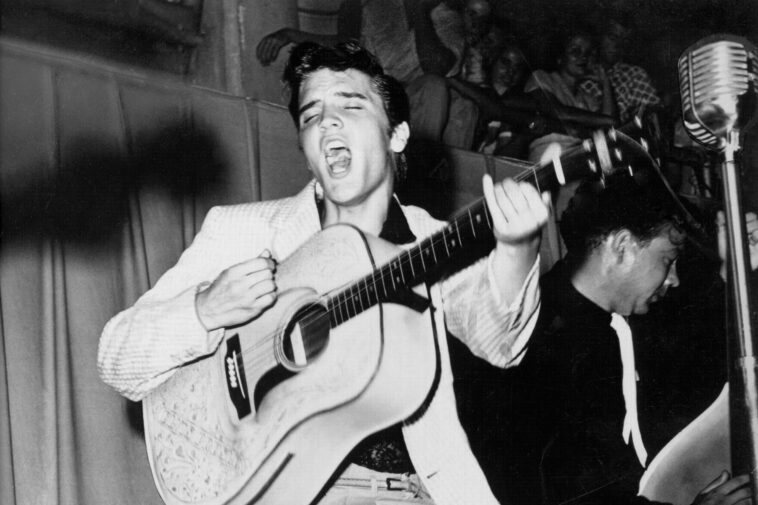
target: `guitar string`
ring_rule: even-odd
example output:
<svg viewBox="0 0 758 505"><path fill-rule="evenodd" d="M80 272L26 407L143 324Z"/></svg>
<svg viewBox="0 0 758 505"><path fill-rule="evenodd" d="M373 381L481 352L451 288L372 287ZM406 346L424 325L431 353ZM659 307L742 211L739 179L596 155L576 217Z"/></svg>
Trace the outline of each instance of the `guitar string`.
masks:
<svg viewBox="0 0 758 505"><path fill-rule="evenodd" d="M261 347L268 345L284 331L289 322L285 325L277 327L274 331L241 350L237 356L238 366L241 359L248 357L251 353L256 354ZM541 166L537 163L530 165L523 171L512 178L519 183L530 177L534 177L535 181L539 186L537 174L552 164ZM331 318L329 310L324 313L320 312L313 316L307 316L301 320L302 325L307 326L325 318ZM384 270L394 261L401 263L401 271L404 260L404 255L398 255L399 260L392 260L359 281L371 277L372 283L376 284L376 274ZM457 226L460 219L471 209L482 203L484 199L480 199L459 212L451 221ZM406 251L406 256L411 259L406 263L412 263L414 259L420 258L424 255L418 245L411 249ZM445 235L437 233L438 239L432 234L430 244L433 249L435 245L446 244ZM347 299L338 303L331 311L335 311L341 307L345 307L345 312L350 316L350 309ZM359 301L364 294L370 296L369 287L358 289L357 294ZM318 301L302 307L300 311L313 309L316 305L324 305ZM271 356L263 353L261 361L265 361ZM249 364L256 364L257 359L253 357ZM380 279L384 280L386 275L380 274ZM361 313L365 310L361 305ZM354 300L356 295L350 295ZM340 316L343 310L339 310ZM336 296L345 291L339 292ZM373 292L377 292L375 287ZM381 282L383 287L385 283Z"/></svg>
<svg viewBox="0 0 758 505"><path fill-rule="evenodd" d="M336 306L332 306L332 311L320 312L316 315L303 317L301 324L306 326L325 318L331 318L331 313L339 309L340 318L343 314L342 307L348 316L340 324L358 314L350 314L349 299L355 307L355 298L358 297L362 313L365 309L360 301L364 294L369 295L369 286L377 284L376 274L385 270L394 261L400 263L401 276L403 264L407 261L412 265L414 258L422 258L423 254L419 245L406 251L409 261L404 259L403 255L398 255L397 260L392 260L358 282L362 282L371 276L371 283L364 282L367 287L358 289L355 294L351 293L345 300L336 302ZM540 190L538 173L544 173L548 167L555 166L554 161L543 165L537 163L525 164L525 169L513 178L517 182L523 181L532 176L536 185ZM241 351L237 357L238 365L240 359L252 353L257 352L260 347L268 344L284 331L287 325L279 327L272 333L258 340ZM451 221L458 228L459 222L467 213L470 220L470 210L484 201L484 199L480 199L461 210ZM445 235L439 233L430 237L430 244L434 252L434 245L444 244L447 248ZM309 305L304 305L299 311L307 311L318 305L323 305L323 302L314 302ZM386 296L387 291L384 280L387 276L383 273L379 277L382 281L382 286ZM335 300L337 296L346 291L344 289L329 300ZM570 152L567 157L572 157L578 153ZM261 356L264 360L271 355L265 354ZM579 153L589 157L590 152ZM257 361L254 357L251 364ZM394 280L390 279L394 288Z"/></svg>
<svg viewBox="0 0 758 505"><path fill-rule="evenodd" d="M349 317L343 319L339 324L343 323L358 313L350 315L349 299L355 307L355 299L357 294L362 312L366 310L361 303L362 296L369 293L369 286L377 284L376 274L380 273L379 277L382 281L382 287L386 295L387 290L384 280L387 276L382 272L395 261L399 262L402 276L403 265L407 260L411 267L415 258L422 258L422 266L425 270L422 250L420 244L406 251L408 260L401 254L381 267L354 284L362 282L368 287L357 289L356 294L350 293L349 298L336 302L331 311L321 312L313 316L305 316L300 322L306 326L327 318L331 318L331 313L339 310L340 317L344 317L342 307ZM519 183L532 176L538 189L540 189L538 173L543 173L551 166L555 168L555 162L550 162L542 166L538 163L526 164L524 170L512 178ZM272 333L256 341L251 345L242 350L236 357L238 366L240 360L252 353L256 353L262 346L267 345L285 330L286 325L278 328ZM459 222L467 213L469 221L471 209L485 201L481 198L472 204L466 207L453 217L448 227L459 226ZM447 245L443 227L443 233L438 232L430 237L430 245L434 254L435 245L444 244L447 251ZM251 365L263 362L272 357L271 354L261 354L250 361ZM323 305L323 302L314 302L309 305L304 305L299 311L307 311L318 305ZM567 152L567 157L582 154L588 157L594 150L586 152ZM345 293L345 288L333 297L327 299L327 308L330 300L335 300L340 294ZM365 282L371 276L371 283ZM395 282L390 278L394 289ZM377 287L373 288L376 297ZM626 127L619 130L623 133ZM487 212L486 205L484 209Z"/></svg>

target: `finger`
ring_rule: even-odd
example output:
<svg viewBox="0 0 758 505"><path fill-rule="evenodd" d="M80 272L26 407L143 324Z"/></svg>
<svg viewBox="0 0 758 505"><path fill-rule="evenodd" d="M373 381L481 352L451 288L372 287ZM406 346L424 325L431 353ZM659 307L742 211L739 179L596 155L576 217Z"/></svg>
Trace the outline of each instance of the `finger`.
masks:
<svg viewBox="0 0 758 505"><path fill-rule="evenodd" d="M743 501L745 505L751 504L752 493L751 489L747 488L743 488L733 493L728 495L718 502L721 505L735 505Z"/></svg>
<svg viewBox="0 0 758 505"><path fill-rule="evenodd" d="M550 192L548 191L544 191L546 192L542 192L541 197L542 201L547 209L548 213L550 213L552 208L552 197Z"/></svg>
<svg viewBox="0 0 758 505"><path fill-rule="evenodd" d="M257 298L271 293L275 293L277 290L275 281L272 279L265 279L255 284L250 286L248 290L248 297L253 296L251 297Z"/></svg>
<svg viewBox="0 0 758 505"><path fill-rule="evenodd" d="M265 309L269 307L274 304L277 298L276 293L268 293L259 297L253 302L252 307L260 310Z"/></svg>
<svg viewBox="0 0 758 505"><path fill-rule="evenodd" d="M517 183L509 179L507 179L503 184L504 193L513 207L517 215L525 213L530 209L527 197L527 194L531 191L536 193L536 191L533 187L526 183Z"/></svg>
<svg viewBox="0 0 758 505"><path fill-rule="evenodd" d="M511 179L507 179L494 186L494 193L496 198L496 202L499 210L505 219L505 221L510 223L518 218L519 213L516 207L516 201L521 200L518 204L523 208L526 204L518 190L513 188L514 183Z"/></svg>
<svg viewBox="0 0 758 505"><path fill-rule="evenodd" d="M263 271L274 271L276 264L272 258L256 257L251 259L250 259L233 266L228 269L229 276L233 278L240 278L254 274Z"/></svg>
<svg viewBox="0 0 758 505"><path fill-rule="evenodd" d="M501 211L499 209L495 194L495 188L491 176L486 173L483 177L483 190L488 209L489 209L492 221L493 230L502 229L507 226L507 222Z"/></svg>
<svg viewBox="0 0 758 505"><path fill-rule="evenodd" d="M709 493L720 485L727 481L729 478L729 472L725 470L721 472L721 474L704 488L700 493L701 494Z"/></svg>
<svg viewBox="0 0 758 505"><path fill-rule="evenodd" d="M256 48L256 56L260 62L261 60L262 62L262 55L263 43L264 45L266 38L265 40L265 36L259 43Z"/></svg>
<svg viewBox="0 0 758 505"><path fill-rule="evenodd" d="M749 483L750 479L749 475L741 475L728 480L722 484L718 486L719 491L725 494L729 494L742 487Z"/></svg>
<svg viewBox="0 0 758 505"><path fill-rule="evenodd" d="M264 41L261 53L261 62L266 65L270 64L274 59L274 51L275 51L273 38L267 37Z"/></svg>
<svg viewBox="0 0 758 505"><path fill-rule="evenodd" d="M547 221L550 212L549 205L550 195L546 192L540 194L535 190L526 193L525 195L529 208L530 213L538 225L542 225Z"/></svg>
<svg viewBox="0 0 758 505"><path fill-rule="evenodd" d="M244 284L247 289L250 289L258 284L265 283L275 283L275 279L273 273L269 270L262 270L257 272L250 274L245 277L245 282Z"/></svg>
<svg viewBox="0 0 758 505"><path fill-rule="evenodd" d="M257 55L259 60L263 63L268 63L267 58L268 60L268 55L270 51L269 46L270 48L270 42L271 40L269 36L263 38L258 46L257 51Z"/></svg>

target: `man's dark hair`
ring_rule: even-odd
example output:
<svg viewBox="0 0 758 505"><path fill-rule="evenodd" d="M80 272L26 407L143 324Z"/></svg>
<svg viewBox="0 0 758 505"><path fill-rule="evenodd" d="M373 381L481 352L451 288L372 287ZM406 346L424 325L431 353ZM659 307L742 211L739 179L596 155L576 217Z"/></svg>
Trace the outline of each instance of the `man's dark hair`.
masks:
<svg viewBox="0 0 758 505"><path fill-rule="evenodd" d="M570 258L576 261L583 261L608 235L626 228L639 240L644 243L650 242L664 230L671 227L684 231L678 207L672 196L655 176L649 178L642 183L625 174L617 174L606 180L605 187L596 181L585 181L580 184L561 217L560 230Z"/></svg>
<svg viewBox="0 0 758 505"><path fill-rule="evenodd" d="M362 72L369 76L373 90L381 97L389 123L390 131L403 122L409 122L410 112L408 98L402 85L394 78L386 74L375 56L355 42L339 43L333 47L325 46L312 42L305 42L293 47L285 69L283 78L290 91L288 108L297 128L299 129L299 94L302 83L312 73L321 69L328 69L334 71L344 71L351 69Z"/></svg>

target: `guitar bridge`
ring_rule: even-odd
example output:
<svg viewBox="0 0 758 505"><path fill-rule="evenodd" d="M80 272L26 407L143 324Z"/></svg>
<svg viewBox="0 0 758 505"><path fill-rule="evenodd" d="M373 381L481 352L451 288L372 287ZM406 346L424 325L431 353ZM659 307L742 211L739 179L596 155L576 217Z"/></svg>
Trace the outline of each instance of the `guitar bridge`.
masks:
<svg viewBox="0 0 758 505"><path fill-rule="evenodd" d="M225 375L225 380L229 397L237 413L238 419L242 419L251 413L251 405L249 396L247 390L247 384L245 376L243 358L241 354L239 336L236 334L226 340L226 352L224 358Z"/></svg>

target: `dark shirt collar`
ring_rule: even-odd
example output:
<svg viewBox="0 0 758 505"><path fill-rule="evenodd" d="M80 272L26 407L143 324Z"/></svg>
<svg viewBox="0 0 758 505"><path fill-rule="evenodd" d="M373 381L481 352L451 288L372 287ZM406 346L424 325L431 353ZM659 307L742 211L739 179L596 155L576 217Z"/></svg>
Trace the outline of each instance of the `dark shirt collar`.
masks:
<svg viewBox="0 0 758 505"><path fill-rule="evenodd" d="M412 243L416 241L416 237L411 230L408 222L397 199L394 195L390 200L386 219L380 232L379 237L396 245L400 245ZM324 208L323 200L317 198L317 204L320 216L323 216Z"/></svg>
<svg viewBox="0 0 758 505"><path fill-rule="evenodd" d="M379 237L392 243L398 245L413 243L416 239L409 226L408 222L396 197L393 196L390 201L388 209L388 214L381 231Z"/></svg>

